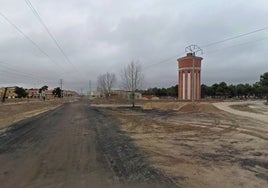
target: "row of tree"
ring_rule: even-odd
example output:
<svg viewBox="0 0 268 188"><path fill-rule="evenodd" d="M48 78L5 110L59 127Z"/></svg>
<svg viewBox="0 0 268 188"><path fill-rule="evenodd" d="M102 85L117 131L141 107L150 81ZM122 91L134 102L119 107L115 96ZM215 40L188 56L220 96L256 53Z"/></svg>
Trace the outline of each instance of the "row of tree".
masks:
<svg viewBox="0 0 268 188"><path fill-rule="evenodd" d="M208 86L204 84L201 85L201 97L204 98L209 98L207 97L214 98L241 98L258 97L258 98L262 97L262 90L258 82L252 85L248 84L228 85L224 82L220 82L222 83L216 83L211 86Z"/></svg>
<svg viewBox="0 0 268 188"><path fill-rule="evenodd" d="M266 97L268 102L268 72L267 72L260 76L260 81L252 85L248 84L228 85L224 82L218 83L213 84L212 86L208 86L204 84L201 85L201 97L204 98L250 98L248 97L262 98ZM134 105L134 91L140 91L144 95L153 95L159 97L178 97L178 85L172 86L168 88L158 88L156 87L145 90L138 90L141 86L143 77L140 65L134 62L132 62L121 71L122 87L127 91L131 92L133 100L133 107ZM106 72L108 73L103 74L98 77L97 85L98 91L102 92L105 96L109 96L113 87L115 86L116 78L115 74L113 74Z"/></svg>
<svg viewBox="0 0 268 188"><path fill-rule="evenodd" d="M29 97L28 94L27 90L25 88L21 87L15 87L15 91L14 91L17 95L18 98L24 98ZM62 95L62 89L61 91L60 87L56 87L58 88L54 88L52 92L55 97L59 97L59 99ZM45 98L44 94L42 97L42 95L46 90L48 90L48 86L46 85L38 89L38 93L40 94L40 98L43 97L41 98L45 99L44 96Z"/></svg>
<svg viewBox="0 0 268 188"><path fill-rule="evenodd" d="M267 72L260 76L260 81L253 84L252 85L248 84L228 85L224 82L218 83L213 84L212 86L208 86L203 84L201 86L201 97L204 98L210 97L213 98L245 98L245 99L250 97L259 98L264 98L266 97L268 101L268 72Z"/></svg>
<svg viewBox="0 0 268 188"><path fill-rule="evenodd" d="M134 108L135 104L135 92L141 87L143 79L142 69L140 64L136 62L133 61L121 70L121 82L120 84L123 89L131 93L132 105ZM99 75L97 79L97 89L101 94L102 95L107 97L111 95L111 91L114 86L115 88L116 81L116 77L114 73L108 73L107 71L107 73Z"/></svg>
<svg viewBox="0 0 268 188"><path fill-rule="evenodd" d="M208 86L204 84L201 85L201 98L224 98L222 99L231 98L243 98L245 99L251 97L258 98L262 98L267 97L267 101L268 99L268 72L267 72L260 76L260 81L253 84L252 85L248 84L228 85L224 82L218 83L213 84L212 86ZM178 85L177 85L167 88L158 88L156 87L141 91L143 95L153 95L159 97L164 97L168 96L173 97L177 97L178 95Z"/></svg>
<svg viewBox="0 0 268 188"><path fill-rule="evenodd" d="M112 88L115 86L116 80L116 75L113 73L111 73L107 72L107 73L99 75L97 79L97 90L101 92L101 94L105 95L107 98L110 94L111 95Z"/></svg>
<svg viewBox="0 0 268 188"><path fill-rule="evenodd" d="M157 87L146 89L148 90L141 90L141 93L144 95L153 95L159 97L177 97L178 95L178 85L174 85L176 86L172 86L167 88L157 88Z"/></svg>

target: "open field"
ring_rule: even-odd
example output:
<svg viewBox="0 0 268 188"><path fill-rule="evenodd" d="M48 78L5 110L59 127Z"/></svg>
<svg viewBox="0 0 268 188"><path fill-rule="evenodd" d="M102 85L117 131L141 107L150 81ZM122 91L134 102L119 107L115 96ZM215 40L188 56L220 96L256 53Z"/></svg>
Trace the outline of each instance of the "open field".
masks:
<svg viewBox="0 0 268 188"><path fill-rule="evenodd" d="M267 107L260 102L240 103L230 103L226 102L213 104L209 103L197 103L193 105L189 103L154 101L139 103L137 108L131 108L125 104L114 102L106 104L101 103L89 105L89 101L84 100L79 102L67 104L57 108L62 103L58 101L52 101L8 104L0 105L0 119L1 125L6 127L13 122L18 122L5 131L0 132L0 181L4 187L18 185L30 187L64 187L68 185L86 187L90 184L109 187L114 185L131 183L138 184L149 183L171 186L176 185L180 187L266 187L268 183L268 116ZM232 104L236 105L240 111L230 108ZM237 114L228 113L222 110L226 110ZM251 108L261 113L252 112ZM28 117L32 117L22 121L18 121Z"/></svg>
<svg viewBox="0 0 268 188"><path fill-rule="evenodd" d="M15 188L26 187L45 187L60 188L73 187L86 188L91 187L95 188L120 187L146 188L150 187L159 188L168 188L175 187L174 183L160 172L149 165L140 150L132 141L128 135L122 133L117 122L112 117L103 115L97 108L91 108L88 101L79 101L72 103L66 103L58 108L13 124L10 128L3 133L0 133L0 187L4 188L17 187Z"/></svg>
<svg viewBox="0 0 268 188"><path fill-rule="evenodd" d="M194 105L188 104L176 111L172 110L147 110L139 108L133 109L124 107L120 108L102 108L101 112L113 117L117 119L121 124L121 129L133 139L135 144L144 152L146 157L152 166L164 173L166 176L171 177L176 184L183 187L266 187L268 183L268 126L266 122L256 120L251 118L235 115L219 110L211 104L198 104Z"/></svg>

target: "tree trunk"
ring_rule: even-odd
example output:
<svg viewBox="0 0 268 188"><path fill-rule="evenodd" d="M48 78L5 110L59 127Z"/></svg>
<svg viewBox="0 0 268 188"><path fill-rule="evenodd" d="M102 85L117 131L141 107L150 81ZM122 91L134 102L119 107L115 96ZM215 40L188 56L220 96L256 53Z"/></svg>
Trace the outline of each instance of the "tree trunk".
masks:
<svg viewBox="0 0 268 188"><path fill-rule="evenodd" d="M135 107L135 93L133 91L131 95L132 99L132 107Z"/></svg>
<svg viewBox="0 0 268 188"><path fill-rule="evenodd" d="M2 100L3 104L5 101L7 90L9 88L5 88Z"/></svg>

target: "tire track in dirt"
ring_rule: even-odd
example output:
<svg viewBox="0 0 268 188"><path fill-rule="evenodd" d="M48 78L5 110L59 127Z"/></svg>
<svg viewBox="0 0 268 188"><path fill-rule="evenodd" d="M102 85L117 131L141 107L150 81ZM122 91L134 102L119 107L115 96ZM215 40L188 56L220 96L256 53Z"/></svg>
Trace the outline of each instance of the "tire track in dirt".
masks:
<svg viewBox="0 0 268 188"><path fill-rule="evenodd" d="M132 185L135 187L142 185L158 187L170 187L174 185L171 180L165 177L147 164L137 147L134 146L131 139L120 131L116 122L109 117L104 116L100 111L91 108L87 102L83 101L66 104L54 110L45 113L19 122L10 127L5 133L0 134L0 176L1 188L10 187L68 187L114 187Z"/></svg>
<svg viewBox="0 0 268 188"><path fill-rule="evenodd" d="M29 119L18 123L7 132L1 135L0 142L1 153L0 156L0 177L1 187L87 187L89 186L108 187L113 185L113 177L110 169L104 164L99 163L96 155L95 134L89 127L90 123L87 118L86 104L80 103L67 104L62 107L34 118Z"/></svg>
<svg viewBox="0 0 268 188"><path fill-rule="evenodd" d="M183 187L262 187L267 184L268 179L267 152L267 123L249 118L240 116L236 116L223 111L207 112L197 111L199 112L169 112L158 110L150 110L123 108L103 108L102 112L107 115L118 119L121 123L120 127L123 132L129 134L139 148L146 153L147 158L153 166L172 179L179 185Z"/></svg>
<svg viewBox="0 0 268 188"><path fill-rule="evenodd" d="M98 118L93 119L94 123L93 124L96 131L98 145L102 150L108 162L118 178L118 181L123 184L140 185L144 184L148 186L165 187L176 187L172 180L164 176L162 173L148 165L138 148L134 145L132 139L123 132L120 129L118 125L119 123L112 118L103 114L98 108L93 108L90 114Z"/></svg>

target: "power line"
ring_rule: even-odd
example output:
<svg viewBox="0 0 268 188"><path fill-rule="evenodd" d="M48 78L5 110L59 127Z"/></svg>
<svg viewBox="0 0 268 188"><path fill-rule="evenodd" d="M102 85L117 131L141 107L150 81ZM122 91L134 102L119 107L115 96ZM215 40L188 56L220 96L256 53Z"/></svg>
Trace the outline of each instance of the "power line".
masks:
<svg viewBox="0 0 268 188"><path fill-rule="evenodd" d="M236 45L232 45L224 48L218 49L213 50L209 51L209 54L214 53L218 51L220 51L231 48L239 46L247 45L250 44L263 41L268 39L268 37L264 37L264 38L259 39L246 42L237 44Z"/></svg>
<svg viewBox="0 0 268 188"><path fill-rule="evenodd" d="M32 79L40 80L34 76L35 75L30 74L20 71L17 70L9 67L7 65L3 65L7 63L5 63L1 61L0 62L1 67L3 67L8 70L2 70L2 72L10 73L14 75L16 74L17 75L24 76L30 78L34 78Z"/></svg>
<svg viewBox="0 0 268 188"><path fill-rule="evenodd" d="M21 71L17 71L19 70L13 68L9 66L9 64L5 62L0 60L0 66L13 72L16 73L25 75L29 77L30 76L35 79L37 80L44 81L38 77L40 77L40 75L37 75L39 76L25 72Z"/></svg>
<svg viewBox="0 0 268 188"><path fill-rule="evenodd" d="M0 11L0 16L1 16L18 32L27 40L34 46L43 54L52 62L57 66L61 68L62 70L63 68L63 67L51 58L39 45L28 36L15 24L10 20L9 20L7 16L6 16L2 13ZM65 73L66 72L60 71L63 73L57 73L59 76ZM25 72L24 74L23 72L24 76L29 77L29 75L25 75ZM32 78L36 79L37 78L32 77ZM14 68L13 71L14 73ZM5 72L7 73L6 70ZM10 74L9 72L8 74ZM54 83L54 80L53 81Z"/></svg>
<svg viewBox="0 0 268 188"><path fill-rule="evenodd" d="M35 16L39 21L45 29L48 34L53 41L64 57L67 61L68 62L74 67L74 66L65 53L62 48L59 44L55 37L52 34L47 26L42 19L40 15L37 11L33 6L29 0L25 0L25 1L28 6L32 11Z"/></svg>
<svg viewBox="0 0 268 188"><path fill-rule="evenodd" d="M0 68L1 76L1 81L5 80L5 82L13 83L18 84L23 82L23 84L27 84L32 85L33 83L41 85L56 85L56 81L55 80L47 81L42 80L37 78L30 75L28 75L21 73L14 73L13 71L7 70L1 70ZM2 82L1 84L3 84Z"/></svg>
<svg viewBox="0 0 268 188"><path fill-rule="evenodd" d="M22 81L26 83L28 82L29 84L29 82L33 81L37 81L39 83L44 83L44 80L38 79L37 78L30 75L29 75L22 73L18 73L11 70L4 70L0 69L1 75L1 80L3 80L3 79L7 81L13 80L14 81L18 82L22 82ZM51 83L49 84L55 83L55 81L51 81L47 82L46 80L46 84L47 84ZM28 78L27 80L29 81L24 81L26 80L21 78ZM6 76L3 76L4 75ZM29 80L30 78L30 81Z"/></svg>
<svg viewBox="0 0 268 188"><path fill-rule="evenodd" d="M248 32L247 33L241 34L231 37L221 40L214 42L201 46L202 48L206 48L222 43L232 40L243 37L249 35L259 32L263 31L268 29L268 27L264 27L264 28L259 29ZM183 55L186 52L181 52L183 53L178 54L175 56L170 57L160 61L156 63L151 64L145 67L144 69L147 69L153 66L160 64L165 63L170 60L176 57Z"/></svg>
<svg viewBox="0 0 268 188"><path fill-rule="evenodd" d="M56 65L62 68L59 64L50 57L41 47L28 36L17 26L2 13L0 11L0 15L13 27L26 39L33 45L43 54L52 62Z"/></svg>
<svg viewBox="0 0 268 188"><path fill-rule="evenodd" d="M7 77L10 82L10 79L18 81L22 81L22 77L26 78L30 78L32 81L32 79L36 80L36 78L32 77L32 76L21 73L14 73L13 71L7 70L1 70L0 68L0 72L2 73L1 77L2 75L6 75L5 77L7 80ZM17 78L17 79L15 78L16 76Z"/></svg>
<svg viewBox="0 0 268 188"><path fill-rule="evenodd" d="M49 29L47 25L45 23L36 9L35 9L30 1L31 0L25 0L26 3L33 13L38 20L45 29L49 36L57 47L67 62L71 65L72 65L73 68L76 69L77 72L79 72L79 70L74 65L68 57L56 39Z"/></svg>
<svg viewBox="0 0 268 188"><path fill-rule="evenodd" d="M28 36L15 24L4 14L1 12L0 11L0 16L7 22L19 33L27 40L36 48L52 62L57 66L61 68L62 70L63 68L63 67L51 58L37 43ZM35 79L37 78L32 76L31 76L25 73L22 73L17 71L13 69L12 68L13 74L12 72L13 76L15 71L18 74L16 75L20 74L21 76L28 77ZM2 72L4 72L8 74L12 73L9 71L10 72L4 71L2 69ZM58 72L58 75L61 75L65 73L66 72L60 71L63 73L59 74ZM11 68L6 68L9 69Z"/></svg>
<svg viewBox="0 0 268 188"><path fill-rule="evenodd" d="M208 46L213 46L218 44L223 43L227 41L233 40L239 38L252 34L262 31L267 30L268 28L268 27L264 27L266 28L263 28L252 31L242 34L241 34L231 37L221 40L214 42L201 46L203 48L210 47Z"/></svg>
<svg viewBox="0 0 268 188"><path fill-rule="evenodd" d="M22 81L22 77L25 78L27 78L36 81L40 83L44 82L44 79L40 78L41 77L33 74L31 74L21 71L16 70L18 69L10 68L12 67L8 66L8 63L1 61L0 62L0 70L3 74L4 73L8 75L3 78L9 78L8 79L9 80L11 79L17 81ZM55 83L55 80L50 79L46 79L46 83ZM14 79L14 77L17 77L17 79ZM1 69L4 68L6 69ZM2 77L1 80L3 79ZM24 79L23 81L25 81Z"/></svg>
<svg viewBox="0 0 268 188"><path fill-rule="evenodd" d="M147 69L153 66L165 63L170 60L175 58L184 54L186 52L183 52L174 56L172 56L168 58L162 60L156 63L151 64L143 68L143 69Z"/></svg>

